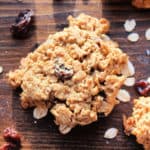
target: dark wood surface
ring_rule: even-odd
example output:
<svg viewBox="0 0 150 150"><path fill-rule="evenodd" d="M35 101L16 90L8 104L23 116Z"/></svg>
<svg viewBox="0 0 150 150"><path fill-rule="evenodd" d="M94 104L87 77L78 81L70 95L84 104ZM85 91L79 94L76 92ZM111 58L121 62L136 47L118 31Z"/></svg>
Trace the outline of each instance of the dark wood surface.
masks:
<svg viewBox="0 0 150 150"><path fill-rule="evenodd" d="M6 81L5 76L8 71L17 67L21 58L27 55L28 52L32 51L33 47L37 42L40 43L46 39L49 33L53 33L63 29L67 24L66 17L70 14L75 15L75 16L82 12L98 17L102 16L108 18L111 22L111 28L109 35L115 40L119 42L121 48L129 55L135 66L136 70L136 79L147 78L150 74L150 57L145 55L145 50L150 47L150 42L145 40L144 35L145 30L150 26L150 10L137 10L130 5L130 0L105 0L102 2L98 0L74 0L70 1L56 0L55 1L49 0L22 0L22 2L18 2L17 0L0 0L0 63L4 68L3 74L0 74L0 146L4 143L2 136L2 132L5 127L11 126L17 129L23 136L23 150L33 149L34 150L41 150L45 149L60 150L70 149L93 150L99 149L100 150L142 150L141 146L137 144L134 137L128 137L124 134L122 124L122 114L131 114L132 102L128 103L120 103L114 110L108 118L101 118L96 122L90 125L83 127L76 127L72 132L65 136L60 134L56 126L53 122L52 116L48 116L36 123L32 116L32 110L28 110L26 111L21 108L19 100L19 91L13 91ZM20 10L27 9L25 8L30 8L34 10L36 15L36 25L37 27L34 33L30 38L23 40L16 40L12 38L9 29L10 25L14 22L16 16ZM134 44L127 41L127 34L123 28L124 21L130 18L134 18L137 22L136 32L140 33L140 40ZM111 127L115 127L119 129L119 134L114 140L107 140L103 138L105 130ZM133 88L128 88L133 98L138 96Z"/></svg>

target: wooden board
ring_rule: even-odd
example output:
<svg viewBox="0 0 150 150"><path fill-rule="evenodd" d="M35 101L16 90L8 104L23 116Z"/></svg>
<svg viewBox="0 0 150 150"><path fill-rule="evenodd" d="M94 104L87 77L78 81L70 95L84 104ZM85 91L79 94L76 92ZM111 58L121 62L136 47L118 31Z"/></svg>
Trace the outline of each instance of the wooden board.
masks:
<svg viewBox="0 0 150 150"><path fill-rule="evenodd" d="M121 48L131 57L136 69L136 80L150 76L150 57L145 55L145 50L150 47L150 42L145 40L144 35L145 30L150 26L150 10L137 10L130 5L130 0L105 0L102 2L98 0L53 0L22 0L22 2L18 2L17 0L0 0L0 63L4 68L4 73L0 75L0 145L4 143L2 136L3 129L8 126L14 126L23 136L23 149L27 150L30 149L37 150L50 149L57 150L61 149L63 150L76 149L97 150L95 149L104 150L142 150L141 146L137 144L134 137L128 137L123 133L122 120L122 114L131 114L132 102L118 105L108 118L101 118L96 122L90 125L83 127L77 127L70 133L64 136L59 133L57 128L53 121L52 115L36 122L32 116L32 110L25 111L21 108L19 100L19 91L13 91L6 81L5 76L8 71L17 68L20 59L25 56L31 51L36 42L42 43L46 39L49 33L53 33L56 31L62 30L67 24L66 18L69 14L76 15L82 12L98 17L102 16L108 18L111 22L111 28L109 35L115 40L119 42ZM36 23L37 29L31 37L25 40L16 40L12 38L9 29L10 25L14 22L16 16L20 10L27 9L25 8L30 8L34 10L36 15ZM129 34L124 31L123 26L125 19L136 18L137 24L135 31L140 34L140 40L135 43L128 42L126 37ZM115 127L119 129L119 134L114 140L107 140L103 138L105 130L111 127ZM128 88L133 98L138 96L133 88Z"/></svg>

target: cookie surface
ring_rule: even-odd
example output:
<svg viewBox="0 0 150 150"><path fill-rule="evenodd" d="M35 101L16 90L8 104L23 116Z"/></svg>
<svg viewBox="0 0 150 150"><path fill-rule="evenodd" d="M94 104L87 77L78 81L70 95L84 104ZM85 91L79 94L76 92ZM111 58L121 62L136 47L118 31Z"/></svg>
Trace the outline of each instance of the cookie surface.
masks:
<svg viewBox="0 0 150 150"><path fill-rule="evenodd" d="M36 107L47 107L54 116L55 118L55 122L59 127L60 131L64 134L68 132L77 125L86 125L98 120L98 114L101 113L107 116L118 102L116 96L126 77L121 74L121 70L128 60L128 56L119 49L117 44L109 39L105 40L103 34L107 32L109 28L109 22L105 19L102 21L84 14L80 14L77 18L70 17L68 18L70 26L62 31L49 36L47 40L33 52L28 54L25 58L22 59L19 68L14 71L10 71L8 75L8 82L15 88L20 86L22 90L21 97L21 104L23 108Z"/></svg>
<svg viewBox="0 0 150 150"><path fill-rule="evenodd" d="M135 99L134 102L133 112L131 117L127 118L124 115L124 122L125 132L128 136L129 135L131 134L136 136L138 144L139 143L144 145L145 150L149 150L150 148L150 97L140 97L139 99Z"/></svg>

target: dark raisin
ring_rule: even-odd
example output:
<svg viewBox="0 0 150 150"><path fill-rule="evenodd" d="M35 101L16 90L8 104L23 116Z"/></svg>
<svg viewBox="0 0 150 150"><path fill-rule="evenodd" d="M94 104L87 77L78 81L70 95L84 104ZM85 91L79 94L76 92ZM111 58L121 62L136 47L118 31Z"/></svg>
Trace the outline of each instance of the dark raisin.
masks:
<svg viewBox="0 0 150 150"><path fill-rule="evenodd" d="M141 80L137 82L136 81L135 87L138 93L143 96L148 96L148 95L150 92L150 83L149 83L145 80Z"/></svg>
<svg viewBox="0 0 150 150"><path fill-rule="evenodd" d="M57 79L63 80L70 79L73 75L74 71L73 73L73 70L67 67L63 64L58 62L59 61L56 61L55 68L55 75L59 78Z"/></svg>
<svg viewBox="0 0 150 150"><path fill-rule="evenodd" d="M19 148L15 145L11 143L7 143L3 144L0 148L0 150L19 150Z"/></svg>
<svg viewBox="0 0 150 150"><path fill-rule="evenodd" d="M11 128L6 128L3 133L3 136L5 140L14 144L19 145L20 145L21 139L21 137L19 133L15 130Z"/></svg>
<svg viewBox="0 0 150 150"><path fill-rule="evenodd" d="M107 96L104 90L102 91L100 91L99 94L101 96L105 98L103 99L107 98Z"/></svg>
<svg viewBox="0 0 150 150"><path fill-rule="evenodd" d="M96 44L99 46L97 47L101 47L101 43L100 42L96 42Z"/></svg>
<svg viewBox="0 0 150 150"><path fill-rule="evenodd" d="M15 22L11 27L10 30L12 34L15 38L24 38L29 36L30 31L33 31L34 27L34 14L32 10L26 9L28 10L21 11L18 15Z"/></svg>
<svg viewBox="0 0 150 150"><path fill-rule="evenodd" d="M90 74L93 74L95 70L92 66L90 69Z"/></svg>
<svg viewBox="0 0 150 150"><path fill-rule="evenodd" d="M100 84L104 86L105 85L105 81L101 81Z"/></svg>

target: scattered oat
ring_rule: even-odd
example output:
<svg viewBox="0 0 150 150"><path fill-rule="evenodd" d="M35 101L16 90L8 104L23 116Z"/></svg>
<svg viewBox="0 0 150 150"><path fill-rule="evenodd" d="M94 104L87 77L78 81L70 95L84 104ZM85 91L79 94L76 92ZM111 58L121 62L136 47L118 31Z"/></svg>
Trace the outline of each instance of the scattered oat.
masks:
<svg viewBox="0 0 150 150"><path fill-rule="evenodd" d="M148 28L145 32L145 36L146 40L150 40L150 28Z"/></svg>
<svg viewBox="0 0 150 150"><path fill-rule="evenodd" d="M150 83L150 77L148 77L147 82Z"/></svg>
<svg viewBox="0 0 150 150"><path fill-rule="evenodd" d="M0 74L3 73L3 68L4 67L0 66Z"/></svg>
<svg viewBox="0 0 150 150"><path fill-rule="evenodd" d="M124 83L125 86L133 86L135 83L135 77L130 77L126 79Z"/></svg>
<svg viewBox="0 0 150 150"><path fill-rule="evenodd" d="M132 20L126 20L124 24L124 28L126 32L130 32L134 30L136 26L136 22L135 19L130 19Z"/></svg>
<svg viewBox="0 0 150 150"><path fill-rule="evenodd" d="M149 56L150 56L150 50L148 48L146 51L146 55Z"/></svg>
<svg viewBox="0 0 150 150"><path fill-rule="evenodd" d="M111 139L115 138L116 137L118 133L118 129L116 128L110 128L106 130L104 136L104 138Z"/></svg>
<svg viewBox="0 0 150 150"><path fill-rule="evenodd" d="M129 76L133 76L135 74L135 70L134 66L131 61L128 61L127 64L125 64L121 72L122 74L129 77Z"/></svg>
<svg viewBox="0 0 150 150"><path fill-rule="evenodd" d="M36 107L35 109L34 107L33 113L33 117L36 119L40 119L46 116L48 112L48 109L45 107Z"/></svg>
<svg viewBox="0 0 150 150"><path fill-rule="evenodd" d="M117 99L122 102L129 102L130 100L130 96L128 91L124 89L120 89L117 95Z"/></svg>
<svg viewBox="0 0 150 150"><path fill-rule="evenodd" d="M64 125L60 125L59 128L60 133L65 134L69 133L70 132L72 128L68 127L70 126Z"/></svg>
<svg viewBox="0 0 150 150"><path fill-rule="evenodd" d="M139 39L139 34L137 33L130 33L127 38L130 42L137 42Z"/></svg>

